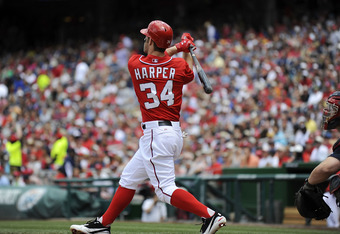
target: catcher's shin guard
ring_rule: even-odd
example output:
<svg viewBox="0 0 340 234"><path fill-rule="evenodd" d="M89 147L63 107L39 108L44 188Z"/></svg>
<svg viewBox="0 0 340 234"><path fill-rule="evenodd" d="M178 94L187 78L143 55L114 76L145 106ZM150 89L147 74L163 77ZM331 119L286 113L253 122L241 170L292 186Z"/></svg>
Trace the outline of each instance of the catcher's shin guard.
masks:
<svg viewBox="0 0 340 234"><path fill-rule="evenodd" d="M330 192L332 195L333 193L336 198L336 202L339 207L340 207L340 176L339 174L334 176L333 176L330 181Z"/></svg>

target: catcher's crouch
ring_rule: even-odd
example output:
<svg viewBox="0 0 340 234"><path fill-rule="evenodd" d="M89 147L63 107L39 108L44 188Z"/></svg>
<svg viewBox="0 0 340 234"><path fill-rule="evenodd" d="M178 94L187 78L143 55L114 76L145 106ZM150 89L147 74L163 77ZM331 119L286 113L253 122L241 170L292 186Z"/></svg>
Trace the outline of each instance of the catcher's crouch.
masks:
<svg viewBox="0 0 340 234"><path fill-rule="evenodd" d="M324 202L323 197L324 190L323 192L318 185L319 184L327 180L330 176L334 175L330 180L330 193L335 195L337 204L340 207L340 174L335 175L340 169L340 140L339 138L333 146L333 153L331 154L312 171L309 177L297 193L296 196L295 204L301 216L308 218L314 218L318 220L327 218L330 214L331 210L328 205ZM340 105L340 91L336 91L327 98L326 105L323 111L323 129L326 130L336 129L340 132L340 113L339 109Z"/></svg>

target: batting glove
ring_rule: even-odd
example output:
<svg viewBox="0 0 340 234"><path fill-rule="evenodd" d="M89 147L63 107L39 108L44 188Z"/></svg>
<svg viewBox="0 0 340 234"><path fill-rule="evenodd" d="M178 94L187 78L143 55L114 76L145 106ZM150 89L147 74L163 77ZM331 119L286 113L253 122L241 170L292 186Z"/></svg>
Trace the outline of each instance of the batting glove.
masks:
<svg viewBox="0 0 340 234"><path fill-rule="evenodd" d="M191 33L183 33L181 39L182 40L188 39L189 40L194 41L194 38L189 34Z"/></svg>
<svg viewBox="0 0 340 234"><path fill-rule="evenodd" d="M193 47L195 47L195 43L194 45L193 41L186 39L185 39L180 42L175 44L176 47L178 52L182 52L189 53L189 48L192 44Z"/></svg>

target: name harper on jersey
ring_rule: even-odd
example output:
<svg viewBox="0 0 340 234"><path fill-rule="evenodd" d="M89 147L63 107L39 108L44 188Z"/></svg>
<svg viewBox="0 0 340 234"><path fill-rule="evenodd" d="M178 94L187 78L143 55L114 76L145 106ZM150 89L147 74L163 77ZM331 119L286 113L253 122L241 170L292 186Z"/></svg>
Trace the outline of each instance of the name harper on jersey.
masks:
<svg viewBox="0 0 340 234"><path fill-rule="evenodd" d="M157 78L174 79L175 75L175 68L161 67L141 67L143 68L138 68L134 69L136 80L148 78Z"/></svg>

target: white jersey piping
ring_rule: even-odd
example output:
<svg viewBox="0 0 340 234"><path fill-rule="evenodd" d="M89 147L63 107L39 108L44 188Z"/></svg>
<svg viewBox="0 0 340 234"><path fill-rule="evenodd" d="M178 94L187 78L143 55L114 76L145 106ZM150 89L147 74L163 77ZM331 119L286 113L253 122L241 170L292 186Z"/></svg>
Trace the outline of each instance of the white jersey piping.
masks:
<svg viewBox="0 0 340 234"><path fill-rule="evenodd" d="M162 63L148 63L144 61L143 61L140 59L144 56L142 55L139 59L139 61L145 64L153 66L160 65L162 65L168 63L172 60L172 58L171 56L169 60Z"/></svg>

